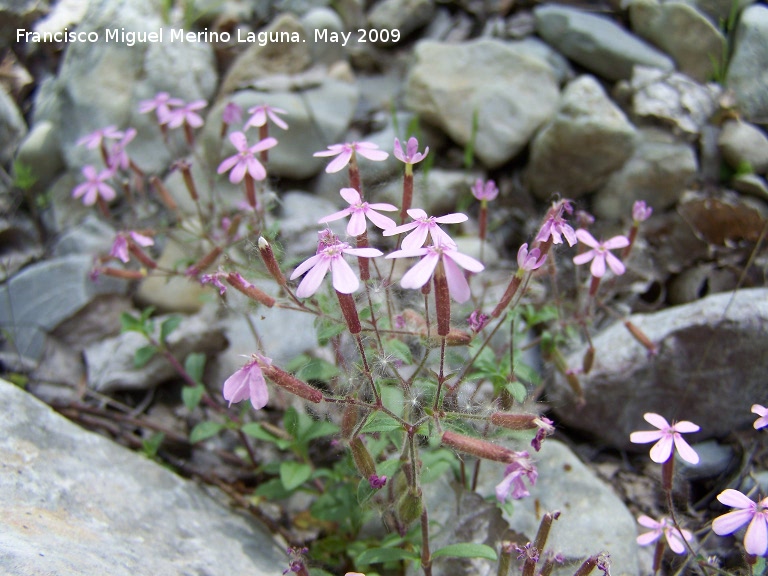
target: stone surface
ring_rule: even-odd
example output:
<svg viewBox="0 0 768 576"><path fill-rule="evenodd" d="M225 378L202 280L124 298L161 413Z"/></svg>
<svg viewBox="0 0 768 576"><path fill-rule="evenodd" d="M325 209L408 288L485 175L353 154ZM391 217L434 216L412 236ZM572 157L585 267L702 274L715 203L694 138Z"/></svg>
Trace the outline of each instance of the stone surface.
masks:
<svg viewBox="0 0 768 576"><path fill-rule="evenodd" d="M386 29L387 30L398 29L401 34L401 40L430 22L435 12L435 0L384 0L375 4L373 8L368 15L368 21L371 28L378 30Z"/></svg>
<svg viewBox="0 0 768 576"><path fill-rule="evenodd" d="M317 232L323 229L325 225L319 224L318 220L341 209L340 204L299 191L291 191L282 195L280 209L280 233L284 241L284 248L286 252L286 258L298 258L305 259L316 252L318 240ZM330 223L330 227L342 238L346 238L345 228L346 224L340 221Z"/></svg>
<svg viewBox="0 0 768 576"><path fill-rule="evenodd" d="M678 70L698 81L703 82L713 79L717 66L722 66L726 52L726 39L713 22L693 7L681 1L666 2L662 3L658 0L634 0L630 5L629 15L633 31L658 47L674 59Z"/></svg>
<svg viewBox="0 0 768 576"><path fill-rule="evenodd" d="M734 170L740 171L749 167L751 172L764 175L768 169L768 138L765 133L756 126L747 122L735 120L729 120L723 126L718 139L718 146L723 157Z"/></svg>
<svg viewBox="0 0 768 576"><path fill-rule="evenodd" d="M33 574L75 574L86 576L151 574L161 576L185 574L273 576L286 563L284 555L263 528L251 519L226 509L194 483L180 478L159 465L104 438L79 428L27 393L6 382L0 380L0 395L5 415L0 421L0 503L4 520L0 526L0 565L7 576L25 576Z"/></svg>
<svg viewBox="0 0 768 576"><path fill-rule="evenodd" d="M718 24L727 22L734 8L737 14L746 7L754 3L756 0L683 0L688 4L694 6L703 13L707 14L714 23Z"/></svg>
<svg viewBox="0 0 768 576"><path fill-rule="evenodd" d="M33 361L39 359L43 353L46 332L51 331L63 321L75 314L99 294L124 293L128 284L117 279L101 277L95 284L88 278L94 262L89 255L72 255L48 260L27 267L13 277L4 285L0 287L0 322L9 335L8 340L16 353Z"/></svg>
<svg viewBox="0 0 768 576"><path fill-rule="evenodd" d="M540 57L521 54L507 43L497 40L481 39L457 45L426 41L419 42L415 50L415 63L408 78L405 97L407 106L429 122L436 124L461 146L466 146L472 139L473 116L477 113L477 132L474 149L476 157L489 168L499 167L520 152L533 134L556 111L558 90L554 72Z"/></svg>
<svg viewBox="0 0 768 576"><path fill-rule="evenodd" d="M63 158L56 133L56 125L47 121L41 121L35 123L24 139L20 144L16 158L17 162L21 165L29 167L34 166L34 175L36 179L32 189L37 192L44 190L51 184L64 166Z"/></svg>
<svg viewBox="0 0 768 576"><path fill-rule="evenodd" d="M553 193L560 193L567 197L577 198L600 187L612 172L620 168L632 153L636 136L635 129L618 107L609 99L596 79L591 76L582 76L567 85L563 93L557 114L536 136L532 142L530 159L527 169L527 177L532 192L541 199L548 199Z"/></svg>
<svg viewBox="0 0 768 576"><path fill-rule="evenodd" d="M632 431L650 429L641 416L646 412L658 413L669 419L689 420L701 425L702 431L690 437L692 441L726 436L731 431L749 427L754 419L749 407L765 392L765 374L768 369L768 289L754 288L713 295L690 304L673 307L651 314L630 316L629 320L643 331L658 348L658 356L648 358L646 349L635 340L620 321L592 337L596 353L594 365L589 375L579 376L587 404L577 408L571 388L558 375L550 387L550 398L558 418L570 427L592 434L605 444L632 451L646 450L647 446L629 443L629 436ZM579 366L585 350L577 349L568 358L568 366Z"/></svg>
<svg viewBox="0 0 768 576"><path fill-rule="evenodd" d="M768 35L768 7L762 4L757 4L743 10L736 29L734 49L729 65L726 80L726 86L735 92L738 108L746 119L764 123L768 117L768 44L765 40Z"/></svg>
<svg viewBox="0 0 768 576"><path fill-rule="evenodd" d="M631 78L633 66L640 65L652 67L667 71L674 70L674 63L670 58L638 38L606 17L587 13L574 8L553 4L548 4L534 9L537 32L545 41L567 57L597 75L612 81Z"/></svg>
<svg viewBox="0 0 768 576"><path fill-rule="evenodd" d="M103 339L87 347L84 351L88 375L88 386L98 392L107 393L119 390L143 390L151 388L167 380L179 376L172 364L161 354L157 354L142 367L137 368L134 363L137 350L148 345L147 338L136 332L125 332L112 338ZM222 329L215 321L214 307L208 307L197 315L183 318L177 329L171 333L167 340L169 350L182 363L189 354L194 352L208 354L224 350L226 343ZM159 338L161 324L170 316L158 316L155 320L155 338Z"/></svg>
<svg viewBox="0 0 768 576"><path fill-rule="evenodd" d="M702 85L680 73L667 73L660 70L637 66L634 71L630 85L632 93L632 116L637 123L642 122L670 127L679 135L695 140L718 107L718 99L721 93L721 87L713 83Z"/></svg>
<svg viewBox="0 0 768 576"><path fill-rule="evenodd" d="M554 573L572 575L582 560L591 555L604 551L610 554L612 575L637 575L637 562L636 529L633 517L611 488L596 477L566 445L554 440L544 442L541 451L532 455L539 472L537 484L530 489L531 496L514 502L512 514L503 513L503 518L513 530L531 541L536 536L542 513L561 510L560 519L554 522L546 548L564 554L567 564ZM495 486L503 479L504 465L491 462L482 462L477 491L485 500L471 500L467 494L458 500L446 477L424 487L431 520L437 527L433 536L436 546L449 543L456 530L467 529L473 519L480 521L482 530L474 532L475 541L492 545L500 540L502 535L498 534L499 524L495 517ZM495 563L483 562L472 566L471 571L460 561L452 559L437 573L458 576L466 574L491 575L496 573ZM457 515L457 502L463 502L463 514ZM518 445L517 450L526 448Z"/></svg>
<svg viewBox="0 0 768 576"><path fill-rule="evenodd" d="M43 247L40 241L39 234L32 220L25 213L18 213L11 219L0 216L0 252L2 256L0 268L0 282L4 282L26 264L41 257L44 252Z"/></svg>
<svg viewBox="0 0 768 576"><path fill-rule="evenodd" d="M611 175L606 183L594 197L592 208L595 215L614 220L630 217L633 203L637 200L643 200L657 212L674 205L697 175L698 166L696 152L693 146L685 142L679 142L670 133L656 129L640 129L638 133L637 143L633 154L621 169Z"/></svg>
<svg viewBox="0 0 768 576"><path fill-rule="evenodd" d="M739 192L753 196L764 200L768 200L768 184L764 178L754 174L740 174L735 176L731 181L731 186Z"/></svg>
<svg viewBox="0 0 768 576"><path fill-rule="evenodd" d="M0 89L0 163L5 164L9 163L15 155L18 146L27 133L27 126L16 104L11 97L7 94L5 90Z"/></svg>
<svg viewBox="0 0 768 576"><path fill-rule="evenodd" d="M318 7L310 10L301 18L301 23L304 28L306 36L311 39L310 45L312 62L329 65L339 60L345 60L347 56L345 48L341 43L329 42L314 42L315 30L327 30L329 35L334 32L340 34L346 32L343 21L337 12L327 7Z"/></svg>

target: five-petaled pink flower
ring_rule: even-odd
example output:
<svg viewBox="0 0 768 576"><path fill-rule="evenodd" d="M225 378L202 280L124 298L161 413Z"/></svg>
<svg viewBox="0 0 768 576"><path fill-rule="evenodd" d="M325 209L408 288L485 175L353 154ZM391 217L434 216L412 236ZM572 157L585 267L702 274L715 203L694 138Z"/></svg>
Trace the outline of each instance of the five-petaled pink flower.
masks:
<svg viewBox="0 0 768 576"><path fill-rule="evenodd" d="M86 135L79 139L75 144L79 146L86 146L86 148L91 150L100 146L104 140L117 140L123 137L124 133L116 128L113 124Z"/></svg>
<svg viewBox="0 0 768 576"><path fill-rule="evenodd" d="M458 252L457 246L452 242L444 244L435 244L427 247L407 248L396 251L386 256L386 258L415 257L424 257L403 275L400 283L403 288L410 289L418 289L425 285L431 278L435 269L441 260L443 265L450 295L458 302L462 303L468 300L471 294L467 281L460 267L475 273L482 271L484 267L482 263L467 255Z"/></svg>
<svg viewBox="0 0 768 576"><path fill-rule="evenodd" d="M414 221L385 230L383 236L390 236L413 230L409 235L404 238L401 245L404 250L416 249L422 247L426 240L428 235L431 236L433 244L437 245L456 244L439 226L438 223L449 224L465 222L469 218L463 213L454 213L439 217L428 216L423 209L413 208L406 211Z"/></svg>
<svg viewBox="0 0 768 576"><path fill-rule="evenodd" d="M557 203L549 210L547 218L541 228L534 241L546 242L551 238L553 244L558 244L562 243L563 235L571 247L577 243L577 238L573 229L564 219L562 215L564 211L570 213L573 211L569 200L562 200Z"/></svg>
<svg viewBox="0 0 768 576"><path fill-rule="evenodd" d="M110 168L115 169L120 168L124 170L128 170L130 166L130 159L126 149L127 145L136 137L137 133L136 129L130 128L125 133L119 141L113 143L108 158Z"/></svg>
<svg viewBox="0 0 768 576"><path fill-rule="evenodd" d="M737 509L715 519L712 524L712 528L715 533L722 536L733 533L749 521L749 524L744 539L744 545L747 553L760 556L765 555L768 550L768 497L764 498L760 502L755 502L739 491L732 489L726 489L716 497L723 504Z"/></svg>
<svg viewBox="0 0 768 576"><path fill-rule="evenodd" d="M173 98L166 92L158 92L153 99L140 101L138 111L143 114L155 111L157 120L160 125L164 125L168 123L170 119L171 106L180 106L184 104L183 100L177 98Z"/></svg>
<svg viewBox="0 0 768 576"><path fill-rule="evenodd" d="M233 124L238 123L242 120L242 109L237 103L230 101L225 106L222 111L222 122L228 126Z"/></svg>
<svg viewBox="0 0 768 576"><path fill-rule="evenodd" d="M616 276L625 273L625 266L617 257L610 252L611 249L623 248L629 245L629 239L621 235L615 236L604 242L599 242L587 231L583 229L576 230L576 237L580 241L593 249L578 255L573 258L575 264L580 265L592 261L590 269L591 275L599 279L604 276L606 269L606 262Z"/></svg>
<svg viewBox="0 0 768 576"><path fill-rule="evenodd" d="M647 205L643 200L639 200L634 202L632 209L632 218L635 223L639 223L644 221L648 219L652 215L653 209Z"/></svg>
<svg viewBox="0 0 768 576"><path fill-rule="evenodd" d="M322 235L318 247L318 252L298 266L290 277L291 281L306 273L306 275L297 288L296 295L302 298L310 297L317 291L330 268L332 275L332 283L335 290L343 294L349 294L357 290L359 286L359 280L350 266L343 258L344 254L369 258L381 256L382 252L373 248L353 248L347 243L340 241L331 233Z"/></svg>
<svg viewBox="0 0 768 576"><path fill-rule="evenodd" d="M471 188L471 192L476 199L480 201L492 201L498 196L499 190L494 181L492 179L485 182L481 179L477 179L475 183Z"/></svg>
<svg viewBox="0 0 768 576"><path fill-rule="evenodd" d="M230 134L229 139L236 149L238 153L222 161L217 170L218 175L231 170L229 180L234 184L241 182L245 176L246 172L255 180L264 180L266 177L266 170L255 156L256 153L274 147L277 143L277 139L270 137L265 139L250 147L248 145L247 139L244 133L238 131Z"/></svg>
<svg viewBox="0 0 768 576"><path fill-rule="evenodd" d="M429 149L428 145L423 153L418 152L418 142L416 138L412 136L407 140L405 153L403 150L400 140L396 138L394 140L394 157L403 162L403 163L412 165L422 161L428 155Z"/></svg>
<svg viewBox="0 0 768 576"><path fill-rule="evenodd" d="M647 546L656 541L663 535L665 536L670 549L677 554L684 554L686 550L685 544L683 538L687 541L691 541L693 537L690 531L684 529L678 530L670 519L662 518L659 522L646 515L640 515L637 520L640 525L653 530L637 536L637 544L641 546Z"/></svg>
<svg viewBox="0 0 768 576"><path fill-rule="evenodd" d="M316 152L312 155L316 157L324 157L337 156L326 168L326 173L334 173L340 171L349 163L354 153L358 154L370 160L377 161L384 161L389 155L388 153L379 149L378 145L370 142L351 142L353 143L336 144L328 146L328 150Z"/></svg>
<svg viewBox="0 0 768 576"><path fill-rule="evenodd" d="M754 423L753 425L755 429L759 429L768 426L768 408L765 407L758 404L754 404L751 408L751 412L756 414L760 416Z"/></svg>
<svg viewBox="0 0 768 576"><path fill-rule="evenodd" d="M245 125L243 130L247 130L250 126L260 127L265 125L268 119L280 128L284 130L288 130L288 124L277 115L280 114L287 114L287 111L280 108L263 105L254 107L250 108L249 107L248 112L251 116Z"/></svg>
<svg viewBox="0 0 768 576"><path fill-rule="evenodd" d="M631 433L630 441L634 443L648 443L657 441L650 451L650 457L654 462L662 464L671 458L674 446L683 460L695 465L699 463L699 456L682 437L681 433L691 433L700 430L699 426L689 421L680 421L671 426L667 420L658 414L652 413L645 413L643 417L649 423L659 429L654 431L640 431Z"/></svg>
<svg viewBox="0 0 768 576"><path fill-rule="evenodd" d="M351 236L358 236L363 234L366 230L365 218L367 217L372 223L383 230L395 227L396 223L391 219L376 212L376 210L391 211L396 211L397 207L387 203L377 203L371 204L363 201L359 193L353 188L341 188L340 195L349 203L349 207L325 217L318 221L321 223L326 223L341 219L351 214L347 227L347 233Z"/></svg>
<svg viewBox="0 0 768 576"><path fill-rule="evenodd" d="M167 124L169 128L177 128L185 124L192 128L198 128L202 126L204 122L201 116L196 111L205 108L207 104L206 100L201 99L189 103L175 109L170 110L167 116Z"/></svg>
<svg viewBox="0 0 768 576"><path fill-rule="evenodd" d="M536 468L531 460L527 451L514 452L516 457L512 463L508 464L504 472L505 476L503 480L496 486L495 491L497 499L500 503L504 503L510 496L514 499L520 499L530 496L529 492L522 479L527 478L531 486L535 485L538 475Z"/></svg>
<svg viewBox="0 0 768 576"><path fill-rule="evenodd" d="M528 271L533 271L541 267L545 262L548 254L541 255L541 251L537 248L528 251L528 243L524 243L520 248L517 255L517 261L519 270Z"/></svg>
<svg viewBox="0 0 768 576"><path fill-rule="evenodd" d="M223 397L229 401L229 405L240 402L246 399L250 398L253 408L258 410L264 407L268 401L268 389L261 367L271 366L272 360L259 354L251 354L252 360L239 369L226 380L223 387Z"/></svg>
<svg viewBox="0 0 768 576"><path fill-rule="evenodd" d="M139 246L146 247L154 245L154 240L150 237L134 231L130 231L127 233L118 233L110 250L110 256L118 259L125 263L128 263L130 259L128 245L129 238Z"/></svg>
<svg viewBox="0 0 768 576"><path fill-rule="evenodd" d="M95 204L99 197L108 202L113 200L116 196L115 190L104 182L114 176L113 170L103 170L99 172L91 165L87 165L82 168L82 173L85 177L87 181L73 188L72 196L75 198L83 197L83 203L89 206Z"/></svg>

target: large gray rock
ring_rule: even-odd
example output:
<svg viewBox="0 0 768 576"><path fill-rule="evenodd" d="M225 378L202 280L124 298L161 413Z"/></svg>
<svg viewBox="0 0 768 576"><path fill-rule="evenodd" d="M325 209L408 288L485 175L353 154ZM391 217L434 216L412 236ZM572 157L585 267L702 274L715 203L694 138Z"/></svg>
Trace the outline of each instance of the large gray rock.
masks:
<svg viewBox="0 0 768 576"><path fill-rule="evenodd" d="M59 143L56 124L46 121L40 121L35 123L19 146L16 160L21 166L34 167L34 175L36 179L32 189L38 192L47 189L64 166L63 157Z"/></svg>
<svg viewBox="0 0 768 576"><path fill-rule="evenodd" d="M768 368L768 289L757 288L713 295L690 304L674 307L653 314L629 316L629 320L644 332L658 348L658 355L648 358L646 349L635 340L620 321L592 338L597 353L591 373L579 376L586 403L579 408L568 384L557 375L550 388L550 398L559 419L570 427L595 435L602 442L621 449L639 451L649 447L629 443L630 432L649 428L641 416L646 412L659 413L670 421L674 419L693 421L701 426L701 431L694 436L694 440L725 436L731 431L750 426L753 420L749 406L765 395L765 375ZM580 366L585 349L577 349L567 358L569 366Z"/></svg>
<svg viewBox="0 0 768 576"><path fill-rule="evenodd" d="M0 524L0 569L9 576L26 576L32 574L75 574L86 576L151 574L161 576L185 574L273 576L287 561L266 530L251 519L224 508L194 483L180 478L159 465L100 436L80 429L28 394L5 381L0 381L0 395L5 415L0 421L0 451L4 468L0 480L0 505L5 520Z"/></svg>
<svg viewBox="0 0 768 576"><path fill-rule="evenodd" d="M725 66L726 48L726 40L723 34L708 18L691 6L681 1L666 2L662 3L658 0L635 0L631 3L629 13L633 30L639 35L661 49L675 60L678 70L698 81L703 82L713 79L716 72L721 72L716 68Z"/></svg>
<svg viewBox="0 0 768 576"><path fill-rule="evenodd" d="M16 152L17 147L27 132L27 127L23 118L18 108L12 98L8 95L4 89L0 89L0 164L7 164L12 160Z"/></svg>
<svg viewBox="0 0 768 576"><path fill-rule="evenodd" d="M405 95L407 106L428 121L440 127L458 144L465 146L473 139L473 116L477 113L477 129L474 151L481 162L490 168L498 167L513 158L526 145L533 134L557 110L558 88L553 70L540 56L515 48L515 44L489 39L482 39L457 45L428 41L420 42L415 51L416 61L409 75Z"/></svg>
<svg viewBox="0 0 768 576"><path fill-rule="evenodd" d="M68 44L58 76L39 91L35 105L35 122L48 120L56 127L61 152L68 167L77 169L87 163L101 163L97 153L76 145L78 138L108 125L116 125L120 128L134 126L139 133L128 147L128 151L139 166L147 172L162 172L172 159L171 152L164 142L152 114L138 114L138 101L151 98L158 92L164 91L187 101L210 98L216 86L217 76L213 52L209 44L191 42L165 42L139 43L129 47L126 43L105 41L105 28L114 29L117 24L126 31L145 32L156 31L164 25L158 7L150 0L93 0L85 17L78 27L79 32L98 31L100 42ZM165 36L170 35L170 29L164 29Z"/></svg>
<svg viewBox="0 0 768 576"><path fill-rule="evenodd" d="M631 158L616 172L611 175L606 183L594 197L592 208L595 214L601 217L616 220L630 217L633 203L637 200L643 200L657 211L661 211L675 204L696 176L698 166L696 152L693 146L685 142L679 142L670 133L657 129L640 129L638 133L637 145Z"/></svg>
<svg viewBox="0 0 768 576"><path fill-rule="evenodd" d="M616 576L637 574L636 524L633 517L618 496L589 470L567 446L557 441L549 440L543 443L541 451L532 455L539 473L536 485L530 489L530 497L515 501L511 514L503 512L502 517L514 531L533 542L543 513L559 510L562 515L553 524L545 549L561 553L566 557L567 566L556 570L555 574L572 575L579 562L594 554L608 551L611 562L611 572ZM445 478L423 487L429 508L430 520L438 527L433 536L435 547L456 542L455 533L466 537L467 528L476 523L485 530L470 535L475 541L491 545L498 544L501 538L495 505L495 487L503 478L504 466L493 462L483 462L480 469L477 492L489 501L468 499L473 495L454 496L455 492ZM454 559L441 565L439 573L458 576L469 573L480 576L496 574L495 564L486 561L473 563L471 571L463 570L466 566Z"/></svg>
<svg viewBox="0 0 768 576"><path fill-rule="evenodd" d="M765 122L768 117L768 44L765 40L768 35L768 7L759 3L744 10L740 17L735 37L735 48L729 64L726 82L727 87L734 90L739 110L747 120L753 120L757 122Z"/></svg>
<svg viewBox="0 0 768 576"><path fill-rule="evenodd" d="M715 23L719 25L727 23L733 12L737 15L741 10L755 2L755 0L683 0L688 4L695 7L700 11L704 13Z"/></svg>
<svg viewBox="0 0 768 576"><path fill-rule="evenodd" d="M635 138L635 129L622 112L607 96L595 78L591 76L580 76L565 88L557 114L537 135L532 142L527 177L532 192L542 199L547 199L554 193L561 193L567 197L577 198L600 187L612 172L619 169L632 154Z"/></svg>
<svg viewBox="0 0 768 576"><path fill-rule="evenodd" d="M735 120L729 120L723 126L718 139L718 145L724 159L734 170L744 170L748 164L751 172L764 175L768 169L768 138L765 133L751 123Z"/></svg>
<svg viewBox="0 0 768 576"><path fill-rule="evenodd" d="M674 69L674 63L670 58L644 42L606 17L587 13L574 8L553 4L548 4L535 8L536 27L538 34L548 43L570 59L603 78L613 81L630 78L633 66L640 65L653 67L668 71Z"/></svg>
<svg viewBox="0 0 768 576"><path fill-rule="evenodd" d="M368 20L371 28L378 30L386 29L387 30L398 29L401 34L401 40L419 28L429 23L434 15L435 7L435 0L385 0L375 4L373 9L368 13Z"/></svg>

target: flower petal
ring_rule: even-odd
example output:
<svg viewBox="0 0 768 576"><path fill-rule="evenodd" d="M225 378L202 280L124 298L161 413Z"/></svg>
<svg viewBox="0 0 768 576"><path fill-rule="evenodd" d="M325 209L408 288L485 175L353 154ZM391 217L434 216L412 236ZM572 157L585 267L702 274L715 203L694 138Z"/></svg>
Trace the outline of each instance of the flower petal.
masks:
<svg viewBox="0 0 768 576"><path fill-rule="evenodd" d="M334 289L343 294L349 294L357 290L359 286L359 280L350 266L340 255L331 259L331 264L332 280Z"/></svg>
<svg viewBox="0 0 768 576"><path fill-rule="evenodd" d="M592 248L596 248L600 245L595 238L585 229L579 229L575 231L576 238L581 242Z"/></svg>
<svg viewBox="0 0 768 576"><path fill-rule="evenodd" d="M297 288L296 293L297 297L306 298L312 296L318 290L330 266L330 258L324 255L320 256L324 256L318 261L316 265L311 268Z"/></svg>
<svg viewBox="0 0 768 576"><path fill-rule="evenodd" d="M259 410L263 408L267 404L269 397L267 385L260 367L255 362L249 371L248 380L248 389L251 403L254 409Z"/></svg>
<svg viewBox="0 0 768 576"><path fill-rule="evenodd" d="M319 260L323 258L328 258L325 254L320 253L313 256L309 258L299 265L294 271L290 277L291 281L303 274L311 268L315 266Z"/></svg>
<svg viewBox="0 0 768 576"><path fill-rule="evenodd" d="M582 265L588 262L594 258L596 254L596 250L590 250L574 257L573 260L574 264L578 265Z"/></svg>
<svg viewBox="0 0 768 576"><path fill-rule="evenodd" d="M730 534L736 531L753 518L753 513L749 510L738 510L730 512L715 519L712 523L712 528L715 533L722 536Z"/></svg>
<svg viewBox="0 0 768 576"><path fill-rule="evenodd" d="M350 207L345 209L334 213L324 217L317 222L320 223L325 223L338 220L343 218L347 216L351 213Z"/></svg>
<svg viewBox="0 0 768 576"><path fill-rule="evenodd" d="M736 508L754 510L755 506L755 502L739 491L732 489L726 489L717 496L718 501L725 505Z"/></svg>
<svg viewBox="0 0 768 576"><path fill-rule="evenodd" d="M348 187L340 189L340 194L347 203L351 205L357 205L361 203L362 199L358 191L353 188Z"/></svg>
<svg viewBox="0 0 768 576"><path fill-rule="evenodd" d="M462 213L453 213L447 215L436 218L435 219L436 222L446 224L460 223L468 220L468 216Z"/></svg>
<svg viewBox="0 0 768 576"><path fill-rule="evenodd" d="M372 209L365 210L365 214L371 222L379 228L383 230L387 230L396 227L396 222L390 218L379 213Z"/></svg>
<svg viewBox="0 0 768 576"><path fill-rule="evenodd" d="M484 270L484 266L481 262L467 255L452 250L450 251L445 251L445 256L457 263L461 267L471 272L478 273Z"/></svg>
<svg viewBox="0 0 768 576"><path fill-rule="evenodd" d="M625 266L616 256L609 252L605 252L605 259L611 269L615 275L623 275L626 269Z"/></svg>
<svg viewBox="0 0 768 576"><path fill-rule="evenodd" d="M603 241L603 246L608 249L614 249L623 248L629 245L629 241L628 238L622 235L617 235L604 242Z"/></svg>
<svg viewBox="0 0 768 576"><path fill-rule="evenodd" d="M768 522L764 513L759 513L754 516L746 532L744 539L745 550L750 554L761 556L765 553L768 548Z"/></svg>
<svg viewBox="0 0 768 576"><path fill-rule="evenodd" d="M439 260L439 255L430 251L425 256L403 275L400 283L403 288L410 289L418 289L425 285L431 278L435 268Z"/></svg>
<svg viewBox="0 0 768 576"><path fill-rule="evenodd" d="M366 231L366 224L364 212L361 210L357 209L355 210L351 210L351 217L347 226L347 233L351 236L358 236L364 234Z"/></svg>
<svg viewBox="0 0 768 576"><path fill-rule="evenodd" d="M456 301L460 303L466 302L471 297L471 292L464 274L452 259L447 257L445 253L442 259L449 291L452 298Z"/></svg>
<svg viewBox="0 0 768 576"><path fill-rule="evenodd" d="M661 528L664 526L663 522L657 521L650 517L646 515L642 515L637 518L637 522L641 525L648 528L655 529Z"/></svg>
<svg viewBox="0 0 768 576"><path fill-rule="evenodd" d="M630 434L630 441L633 443L643 444L646 443L654 442L660 439L664 434L660 431L638 431Z"/></svg>
<svg viewBox="0 0 768 576"><path fill-rule="evenodd" d="M691 464L697 465L699 461L699 456L691 446L678 434L674 434L674 443L681 458Z"/></svg>
<svg viewBox="0 0 768 576"><path fill-rule="evenodd" d="M665 435L650 449L650 458L655 462L661 464L665 463L671 456L673 449L673 440L671 435Z"/></svg>
<svg viewBox="0 0 768 576"><path fill-rule="evenodd" d="M605 253L599 253L598 251L593 259L590 268L590 272L594 277L598 278L602 278L605 273L605 263L606 257Z"/></svg>
<svg viewBox="0 0 768 576"><path fill-rule="evenodd" d="M428 225L420 223L416 228L416 229L403 239L401 245L403 249L407 250L419 248L423 246L427 238L429 231Z"/></svg>
<svg viewBox="0 0 768 576"><path fill-rule="evenodd" d="M659 539L662 533L662 530L655 530L637 536L636 540L637 544L641 546L645 546L649 545Z"/></svg>
<svg viewBox="0 0 768 576"><path fill-rule="evenodd" d="M382 150L376 150L361 148L358 142L357 150L356 150L358 154L370 160L375 161L382 161L387 159L389 155L388 153Z"/></svg>
<svg viewBox="0 0 768 576"><path fill-rule="evenodd" d="M249 394L249 389L247 383L247 364L246 366L238 370L229 377L225 382L223 388L223 395L225 399L229 401L229 405L242 401L248 398Z"/></svg>
<svg viewBox="0 0 768 576"><path fill-rule="evenodd" d="M684 554L686 550L684 543L679 534L676 528L673 526L664 530L666 538L668 544L671 550L677 554Z"/></svg>
<svg viewBox="0 0 768 576"><path fill-rule="evenodd" d="M645 413L643 416L644 420L659 429L662 430L670 428L668 421L663 417L655 413Z"/></svg>

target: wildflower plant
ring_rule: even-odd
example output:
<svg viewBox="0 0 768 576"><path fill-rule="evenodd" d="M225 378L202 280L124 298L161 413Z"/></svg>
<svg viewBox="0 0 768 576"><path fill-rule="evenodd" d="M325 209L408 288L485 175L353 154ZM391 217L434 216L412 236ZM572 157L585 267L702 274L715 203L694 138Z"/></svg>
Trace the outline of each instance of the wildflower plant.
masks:
<svg viewBox="0 0 768 576"><path fill-rule="evenodd" d="M300 351L292 362L277 362L270 348L271 335L259 333L260 322L252 322L258 346L236 371L214 385L205 379L205 355L178 356L172 339L181 317L156 318L152 310L122 316L123 329L141 334L147 341L135 358L138 367L159 356L172 365L183 382L182 401L189 414L207 416L190 430L190 441L197 444L220 434L238 442L235 461L260 479L244 498L249 502L286 499L300 490L314 497L308 513L319 526L332 526L311 543L291 541L287 572L308 573L308 563L331 565L338 573L413 565L430 576L436 557L476 557L498 560L501 574L521 554L524 575L551 571L560 558L544 547L556 513L546 514L536 538L524 546L454 543L436 550L429 540L434 527L424 496L425 486L443 472L471 490L481 462L496 462L496 493L488 496L503 506L529 496L538 481L537 454L543 442L556 431L556 423L540 413L535 396L541 377L521 360L523 334L539 331L546 358L564 374L581 400L577 371L566 365L560 349L592 320L576 309L529 298L528 287L546 279L557 294L557 258L561 251L578 264L591 263L592 277L623 273L625 265L610 251L628 246L624 235L600 243L585 229L572 229L572 202L560 199L548 209L537 232L519 247L505 291L488 290L482 277L486 264L460 247L468 216L460 212L430 215L420 205L413 182L415 168L430 152L414 138L394 142L392 154L405 165L403 195L399 206L378 201L363 191L357 160L383 161L390 153L366 141L332 145L314 156L330 158L327 173L349 169L349 185L338 191L345 205L318 220L318 243L313 252L288 263L279 247L291 239L282 236L265 200L270 171L267 151L279 146L279 139L268 135L267 125L289 129L284 110L266 106L251 108L243 126L241 110L225 107L220 135L235 147L235 155L222 152L215 165L201 168L245 187L246 207L234 208L202 203L189 159L183 157L175 165L195 206L201 232L198 243L189 243L189 255L172 266L157 264L152 252L166 240L165 231L143 229L125 221L110 251L96 263L95 272L135 281L149 274L199 283L228 306L233 293L242 294L253 309L270 308L313 317L320 354ZM106 150L103 171L91 166L75 193L90 203L127 201L108 184L116 169L151 183L152 198L180 220L178 206L159 176L134 172L126 148L133 133L111 126L82 140L83 145ZM186 103L165 92L139 104L142 113L153 113L164 135L181 128L190 147L204 121L205 101ZM668 457L674 444L684 457L690 455L678 433L692 431L682 422L642 437L643 441L659 441L658 458ZM483 240L492 228L487 204L499 198L494 182L478 181L471 191L481 204ZM388 527L389 535L379 541L357 541L373 517ZM606 555L597 554L584 560L577 573L609 569ZM346 236L339 237L323 225L347 217ZM255 445L269 444L281 457L267 460ZM312 411L301 410L291 397L313 407ZM591 250L572 254L579 241ZM258 139L250 138L248 129L259 127ZM398 222L382 213L399 214ZM128 220L140 217L127 209ZM291 406L277 414L276 405ZM590 296L598 302L597 285Z"/></svg>

